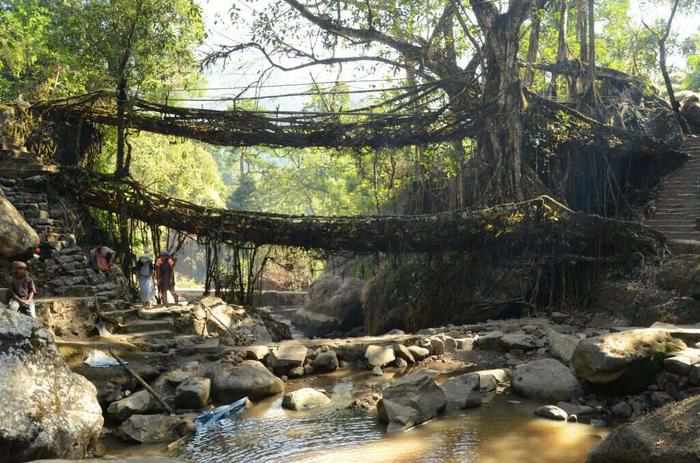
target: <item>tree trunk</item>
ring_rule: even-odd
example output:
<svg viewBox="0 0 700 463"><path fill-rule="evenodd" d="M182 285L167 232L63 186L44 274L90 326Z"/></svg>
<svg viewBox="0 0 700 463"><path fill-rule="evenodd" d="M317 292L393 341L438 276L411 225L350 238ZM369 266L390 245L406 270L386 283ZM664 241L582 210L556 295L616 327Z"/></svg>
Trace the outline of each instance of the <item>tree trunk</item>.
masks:
<svg viewBox="0 0 700 463"><path fill-rule="evenodd" d="M576 29L577 39L580 47L579 60L582 64L588 62L588 27L587 4L587 0L577 0L577 20ZM587 80L576 77L577 93L578 95L582 95L585 93Z"/></svg>
<svg viewBox="0 0 700 463"><path fill-rule="evenodd" d="M675 0L673 6L672 10L667 23L664 35L659 38L659 62L665 85L668 95L670 104L683 134L686 135L690 132L687 123L680 113L680 105L676 98L668 71L667 66L667 55L666 42L670 33L673 21L679 5L680 0Z"/></svg>
<svg viewBox="0 0 700 463"><path fill-rule="evenodd" d="M539 45L539 40L541 29L541 21L540 12L541 6L538 4L533 13L528 48L527 63L530 65L536 64L537 60ZM527 87L531 87L534 82L534 70L532 67L528 67L525 74L524 81L524 85Z"/></svg>
<svg viewBox="0 0 700 463"><path fill-rule="evenodd" d="M126 165L125 160L125 141L126 123L125 118L127 102L127 82L125 77L120 77L117 90L117 141L116 174L121 176L126 174L125 169Z"/></svg>
<svg viewBox="0 0 700 463"><path fill-rule="evenodd" d="M487 68L483 96L485 105L490 109L484 112L481 131L477 138L478 157L483 166L487 180L478 200L479 204L491 204L515 200L522 200L524 196L522 181L522 138L523 134L522 115L524 99L518 69L518 55L520 27L532 9L533 1L521 0L512 3L507 13L501 14L491 2L472 2L472 6L482 29L487 34L483 51Z"/></svg>
<svg viewBox="0 0 700 463"><path fill-rule="evenodd" d="M594 109L597 102L595 86L596 78L596 57L595 34L594 9L594 0L588 0L588 23L589 43L589 47L588 51L589 55L588 68L588 83L589 87L588 92L589 103L591 104L591 109Z"/></svg>
<svg viewBox="0 0 700 463"><path fill-rule="evenodd" d="M567 40L566 40L568 32L568 0L560 0L559 19L557 63L568 61L568 51ZM552 74L551 89L550 94L554 97L558 96L557 82L558 78L558 74Z"/></svg>

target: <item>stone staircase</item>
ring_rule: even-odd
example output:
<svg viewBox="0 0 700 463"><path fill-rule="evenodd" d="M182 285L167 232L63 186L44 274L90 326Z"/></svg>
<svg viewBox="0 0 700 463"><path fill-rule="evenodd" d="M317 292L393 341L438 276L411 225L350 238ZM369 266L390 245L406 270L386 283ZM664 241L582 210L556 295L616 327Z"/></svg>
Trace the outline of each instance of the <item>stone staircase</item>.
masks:
<svg viewBox="0 0 700 463"><path fill-rule="evenodd" d="M688 138L681 149L689 155L689 159L682 167L666 177L663 181L661 190L656 199L656 209L654 215L646 220L646 225L662 233L672 242L683 243L689 243L696 242L700 245L700 230L697 226L697 222L700 217L700 138Z"/></svg>

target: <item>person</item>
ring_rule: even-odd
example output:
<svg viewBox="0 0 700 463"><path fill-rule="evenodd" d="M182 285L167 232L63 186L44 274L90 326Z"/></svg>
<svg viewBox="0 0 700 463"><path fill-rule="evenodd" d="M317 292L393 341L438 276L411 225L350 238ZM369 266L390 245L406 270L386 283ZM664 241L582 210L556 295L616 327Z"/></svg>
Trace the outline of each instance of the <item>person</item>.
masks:
<svg viewBox="0 0 700 463"><path fill-rule="evenodd" d="M13 264L13 278L10 290L10 300L8 305L11 310L19 311L31 316L32 318L36 318L34 297L37 291L34 283L27 270L27 264L16 260Z"/></svg>
<svg viewBox="0 0 700 463"><path fill-rule="evenodd" d="M151 305L154 294L154 286L153 277L155 269L151 257L143 256L137 260L135 271L139 280L140 297L143 304L147 307Z"/></svg>
<svg viewBox="0 0 700 463"><path fill-rule="evenodd" d="M113 250L106 246L98 246L91 251L91 261L94 268L99 271L106 272L110 272L116 254Z"/></svg>
<svg viewBox="0 0 700 463"><path fill-rule="evenodd" d="M168 252L162 252L156 261L155 266L155 272L159 295L161 304L167 304L167 300L168 292L172 293L176 303L179 303L179 298L175 291L175 273L174 275L175 260Z"/></svg>

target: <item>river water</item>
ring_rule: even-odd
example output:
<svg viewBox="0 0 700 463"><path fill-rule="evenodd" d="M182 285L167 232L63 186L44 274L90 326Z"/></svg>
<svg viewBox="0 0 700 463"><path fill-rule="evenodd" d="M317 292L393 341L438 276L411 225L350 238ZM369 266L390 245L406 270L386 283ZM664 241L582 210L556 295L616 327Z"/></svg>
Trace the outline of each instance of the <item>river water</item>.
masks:
<svg viewBox="0 0 700 463"><path fill-rule="evenodd" d="M388 436L374 416L346 409L352 398L362 391L375 390L390 379L388 375L381 378L356 373L315 377L310 381L288 383L288 390L309 386L325 389L331 394L333 404L329 407L307 412L293 412L282 409L280 397L258 403L238 418L224 421L204 433L197 434L188 445L184 457L194 463L409 463L450 463L454 462L495 463L584 463L589 450L605 436L605 430L584 425L555 422L534 417L533 412L537 405L510 396L497 396L480 408L442 417L404 433Z"/></svg>

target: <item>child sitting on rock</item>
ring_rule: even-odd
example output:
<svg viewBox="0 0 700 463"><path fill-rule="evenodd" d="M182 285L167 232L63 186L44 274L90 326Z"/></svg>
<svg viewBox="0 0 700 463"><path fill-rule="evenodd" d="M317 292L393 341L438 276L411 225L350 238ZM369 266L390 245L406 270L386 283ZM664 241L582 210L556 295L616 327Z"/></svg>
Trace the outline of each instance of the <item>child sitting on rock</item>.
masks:
<svg viewBox="0 0 700 463"><path fill-rule="evenodd" d="M20 261L13 262L13 278L10 289L11 293L10 297L9 306L11 310L19 311L36 319L34 297L37 291L34 283L27 271L27 264Z"/></svg>

